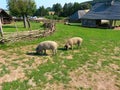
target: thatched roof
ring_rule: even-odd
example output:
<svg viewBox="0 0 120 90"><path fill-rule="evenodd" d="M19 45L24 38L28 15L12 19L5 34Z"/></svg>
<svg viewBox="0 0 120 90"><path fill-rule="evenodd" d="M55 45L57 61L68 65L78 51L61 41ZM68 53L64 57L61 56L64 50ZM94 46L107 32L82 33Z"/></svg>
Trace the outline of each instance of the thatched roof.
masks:
<svg viewBox="0 0 120 90"><path fill-rule="evenodd" d="M96 3L89 12L82 17L82 19L96 19L100 20L98 19L107 20L120 20L120 2L116 1L117 2L109 3Z"/></svg>

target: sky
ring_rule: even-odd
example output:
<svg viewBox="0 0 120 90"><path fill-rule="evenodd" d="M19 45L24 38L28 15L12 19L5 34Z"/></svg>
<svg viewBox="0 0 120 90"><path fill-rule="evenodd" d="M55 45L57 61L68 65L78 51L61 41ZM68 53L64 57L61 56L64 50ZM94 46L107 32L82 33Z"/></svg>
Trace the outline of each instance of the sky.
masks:
<svg viewBox="0 0 120 90"><path fill-rule="evenodd" d="M89 0L35 0L37 7L38 8L41 6L48 7L52 7L53 4L60 3L62 6L66 3L70 3L68 2L74 3L75 2L82 3L80 2L91 1ZM6 0L0 0L0 8L7 9L6 5L7 6Z"/></svg>

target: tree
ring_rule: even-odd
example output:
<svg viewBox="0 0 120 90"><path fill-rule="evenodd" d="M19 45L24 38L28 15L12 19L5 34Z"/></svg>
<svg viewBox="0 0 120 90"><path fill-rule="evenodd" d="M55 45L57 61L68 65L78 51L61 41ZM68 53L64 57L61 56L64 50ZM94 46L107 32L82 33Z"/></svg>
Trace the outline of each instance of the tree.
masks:
<svg viewBox="0 0 120 90"><path fill-rule="evenodd" d="M49 11L53 11L54 10L50 7L45 8Z"/></svg>
<svg viewBox="0 0 120 90"><path fill-rule="evenodd" d="M80 8L78 9L82 10L89 9L91 8L91 5L88 3L82 3L81 5L80 3Z"/></svg>
<svg viewBox="0 0 120 90"><path fill-rule="evenodd" d="M68 16L69 16L74 13L73 4L74 3L68 3Z"/></svg>
<svg viewBox="0 0 120 90"><path fill-rule="evenodd" d="M48 10L43 7L45 6L41 6L40 8L39 6L39 10L38 8L35 14L37 16L43 16L48 15Z"/></svg>
<svg viewBox="0 0 120 90"><path fill-rule="evenodd" d="M62 16L66 16L64 17L69 16L74 12L73 3L65 3L63 7L63 9Z"/></svg>
<svg viewBox="0 0 120 90"><path fill-rule="evenodd" d="M73 6L74 12L78 11L80 8L80 4L76 2L73 4Z"/></svg>
<svg viewBox="0 0 120 90"><path fill-rule="evenodd" d="M8 8L11 14L15 16L22 16L23 17L23 21L24 25L25 28L30 27L30 24L28 18L29 15L33 15L33 14L36 10L36 5L34 0L7 0Z"/></svg>
<svg viewBox="0 0 120 90"><path fill-rule="evenodd" d="M63 7L59 4L58 3L53 5L53 7L52 7L55 12L55 14L62 17L66 17L71 15L77 11L80 10L90 9L91 8L91 4L88 2L80 3L77 2L73 3L65 3Z"/></svg>
<svg viewBox="0 0 120 90"><path fill-rule="evenodd" d="M68 16L68 4L66 2L63 7L62 17L63 16L65 17Z"/></svg>
<svg viewBox="0 0 120 90"><path fill-rule="evenodd" d="M52 7L55 12L55 14L59 16L62 11L62 7L61 4L57 3L58 4L54 4L53 7Z"/></svg>

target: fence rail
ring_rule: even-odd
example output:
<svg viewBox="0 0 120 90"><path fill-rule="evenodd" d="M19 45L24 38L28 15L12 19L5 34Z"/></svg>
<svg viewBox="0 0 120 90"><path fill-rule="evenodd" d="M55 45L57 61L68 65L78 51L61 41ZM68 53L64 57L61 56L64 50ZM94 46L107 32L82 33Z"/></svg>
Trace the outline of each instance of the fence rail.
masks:
<svg viewBox="0 0 120 90"><path fill-rule="evenodd" d="M4 33L4 38L1 38L0 40L0 44L2 44L10 42L16 42L24 40L31 40L32 39L45 37L50 35L55 32L55 25L54 24L50 24L54 26L51 27L51 26L44 30L36 30L24 31L18 32Z"/></svg>

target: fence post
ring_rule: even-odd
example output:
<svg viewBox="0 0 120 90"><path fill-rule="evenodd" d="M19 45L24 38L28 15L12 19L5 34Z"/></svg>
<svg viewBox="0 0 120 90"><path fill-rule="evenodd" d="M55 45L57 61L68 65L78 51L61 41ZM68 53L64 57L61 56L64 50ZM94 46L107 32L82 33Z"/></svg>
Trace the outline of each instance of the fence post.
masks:
<svg viewBox="0 0 120 90"><path fill-rule="evenodd" d="M3 32L2 25L1 16L0 19L0 32L2 39L3 37Z"/></svg>
<svg viewBox="0 0 120 90"><path fill-rule="evenodd" d="M15 20L14 19L14 23L17 33L17 37L18 35L18 28Z"/></svg>

